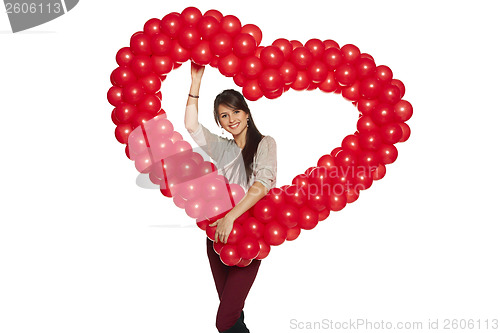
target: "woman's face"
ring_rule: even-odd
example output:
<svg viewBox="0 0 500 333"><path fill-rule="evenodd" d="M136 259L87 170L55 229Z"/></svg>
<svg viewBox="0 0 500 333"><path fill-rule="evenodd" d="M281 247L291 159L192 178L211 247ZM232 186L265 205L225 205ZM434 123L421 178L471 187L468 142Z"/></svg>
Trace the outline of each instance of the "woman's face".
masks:
<svg viewBox="0 0 500 333"><path fill-rule="evenodd" d="M222 127L228 132L234 136L239 134L246 129L247 125L247 121L248 115L244 111L240 110L234 110L226 106L221 104L218 108L219 117L219 121Z"/></svg>

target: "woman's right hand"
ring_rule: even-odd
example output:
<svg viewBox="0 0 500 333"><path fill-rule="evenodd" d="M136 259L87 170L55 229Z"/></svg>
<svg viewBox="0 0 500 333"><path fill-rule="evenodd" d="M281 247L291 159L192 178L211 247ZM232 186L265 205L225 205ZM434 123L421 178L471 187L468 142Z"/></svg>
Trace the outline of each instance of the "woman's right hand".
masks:
<svg viewBox="0 0 500 333"><path fill-rule="evenodd" d="M196 81L201 81L201 79L203 75L205 67L206 66L201 66L192 62L191 63L191 76L193 81L198 80Z"/></svg>

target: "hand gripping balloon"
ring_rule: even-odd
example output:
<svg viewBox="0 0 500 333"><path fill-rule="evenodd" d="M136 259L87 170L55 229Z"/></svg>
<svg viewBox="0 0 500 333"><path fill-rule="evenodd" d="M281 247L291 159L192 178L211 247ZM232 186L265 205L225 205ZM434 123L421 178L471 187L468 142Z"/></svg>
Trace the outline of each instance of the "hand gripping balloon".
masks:
<svg viewBox="0 0 500 333"><path fill-rule="evenodd" d="M295 40L277 39L269 46L259 46L263 34L255 24L242 25L239 19L232 15L223 16L218 10L210 10L203 14L196 8L188 7L180 13L171 13L160 19L152 18L145 23L143 30L131 35L130 46L121 48L116 55L118 67L111 72L112 87L107 92L108 102L114 106L111 117L116 126L115 135L119 142L126 145L125 152L141 173L148 174L151 181L159 186L163 195L172 199L175 205L183 209L213 241L216 228L207 225L225 215L244 195L243 189L217 173L215 165L196 153L175 129L161 108L161 83L172 70L189 60L201 65L210 65L227 77L232 77L247 99L255 101L261 98L276 99L291 88L295 90L308 90L319 89L325 93L340 94L360 111L356 131L344 138L340 145L319 158L317 164L294 178L292 184L274 188L252 208L237 219L227 243L214 243L215 250L226 265L246 266L254 259L264 259L270 252L271 247L296 239L302 229L309 230L328 217L331 211L338 211L357 199L361 191L370 188L373 181L382 179L387 171L385 165L393 163L399 154L394 144L406 141L410 135L410 128L406 123L413 114L412 105L404 99L405 87L401 81L394 78L390 67L375 64L373 57L351 44L340 46L333 40L310 39L304 44Z"/></svg>

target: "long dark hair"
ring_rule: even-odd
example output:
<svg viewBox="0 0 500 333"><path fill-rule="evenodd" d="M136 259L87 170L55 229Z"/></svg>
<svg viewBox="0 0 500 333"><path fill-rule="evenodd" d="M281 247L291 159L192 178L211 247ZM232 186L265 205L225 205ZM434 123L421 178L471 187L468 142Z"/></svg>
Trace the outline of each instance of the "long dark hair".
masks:
<svg viewBox="0 0 500 333"><path fill-rule="evenodd" d="M252 163L259 144L263 137L263 136L257 128L254 122L248 105L243 95L237 91L232 89L223 90L219 95L216 96L214 103L214 117L217 124L220 125L219 118L218 109L221 104L231 109L244 111L248 116L248 127L247 129L245 145L242 151L246 174L247 182L248 184L252 171Z"/></svg>

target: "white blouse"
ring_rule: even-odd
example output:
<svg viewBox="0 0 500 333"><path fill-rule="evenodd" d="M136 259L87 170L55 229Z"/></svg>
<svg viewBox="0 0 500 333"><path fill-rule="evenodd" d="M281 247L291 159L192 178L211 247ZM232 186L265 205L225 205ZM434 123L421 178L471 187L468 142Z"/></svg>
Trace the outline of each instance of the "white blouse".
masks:
<svg viewBox="0 0 500 333"><path fill-rule="evenodd" d="M259 181L269 190L276 186L277 170L277 152L275 139L270 136L264 136L260 142L253 160L252 174L247 185L245 168L242 154L242 150L236 143L234 139L228 139L210 132L206 127L199 123L199 127L190 134L196 143L213 159L214 163L217 167L219 173L227 178L229 182L239 184L246 192L255 181Z"/></svg>

